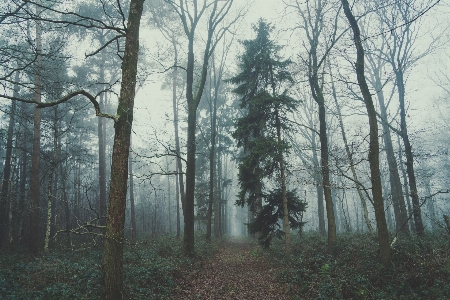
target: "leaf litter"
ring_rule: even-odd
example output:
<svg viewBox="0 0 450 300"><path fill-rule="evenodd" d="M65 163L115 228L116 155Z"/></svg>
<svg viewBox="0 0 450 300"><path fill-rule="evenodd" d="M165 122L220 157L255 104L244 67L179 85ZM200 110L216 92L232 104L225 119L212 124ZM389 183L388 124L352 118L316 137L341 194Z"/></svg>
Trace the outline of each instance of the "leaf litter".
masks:
<svg viewBox="0 0 450 300"><path fill-rule="evenodd" d="M174 294L174 299L196 299L200 300L207 299L275 299L280 300L287 299L291 299L288 295L289 291L287 287L276 280L276 276L277 270L273 268L273 264L262 255L262 250L255 244L242 239L232 239L223 244L222 248L211 258L203 262L202 267L198 270L186 272L184 276L176 279L177 285Z"/></svg>

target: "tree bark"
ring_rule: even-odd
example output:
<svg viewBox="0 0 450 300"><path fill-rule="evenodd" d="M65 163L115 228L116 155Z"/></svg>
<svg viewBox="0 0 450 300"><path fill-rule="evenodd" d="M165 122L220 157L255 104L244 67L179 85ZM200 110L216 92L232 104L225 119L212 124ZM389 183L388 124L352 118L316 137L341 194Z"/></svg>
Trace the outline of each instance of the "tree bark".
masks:
<svg viewBox="0 0 450 300"><path fill-rule="evenodd" d="M185 7L184 1L180 0L179 5L171 2L172 7L176 10L181 19L188 43L186 74L186 96L188 111L187 146L186 181L186 190L185 201L183 209L185 226L184 227L183 252L185 256L193 257L195 253L194 248L194 231L195 227L194 220L195 190L195 160L196 142L195 138L196 126L196 116L198 105L202 96L207 78L208 68L208 63L215 46L213 43L213 35L218 26L228 12L234 0L228 1L219 8L218 5L219 0L214 0L211 7L210 14L208 20L208 31L202 58L199 78L194 89L195 56L194 51L195 31L199 22L201 17L207 8L206 1L198 7L197 0L194 0L194 12L189 12L187 7ZM222 37L226 30L218 37Z"/></svg>
<svg viewBox="0 0 450 300"><path fill-rule="evenodd" d="M131 130L133 119L133 112L136 84L137 66L139 47L139 32L140 22L143 10L144 0L131 0L130 4L125 43L125 49L122 64L122 79L117 112L118 117L115 123L115 130L111 169L110 192L104 252L105 292L106 299L123 299L123 244L127 187L128 169L128 164Z"/></svg>
<svg viewBox="0 0 450 300"><path fill-rule="evenodd" d="M99 212L100 216L99 225L102 226L106 226L107 203L106 188L106 149L104 133L104 118L98 117L97 123L98 143L99 167ZM105 62L105 55L103 50L101 54L100 70L100 74L99 79L100 83L105 83L105 72L104 68ZM104 93L100 93L100 100L99 104L103 109L105 106Z"/></svg>
<svg viewBox="0 0 450 300"><path fill-rule="evenodd" d="M308 67L308 77L312 96L319 107L319 134L321 149L321 161L322 183L324 194L328 225L328 244L329 250L333 248L336 242L336 223L331 192L329 173L329 162L328 143L325 104L325 101L322 88L319 83L318 72L319 66L317 54L318 40L320 32L317 26L313 29L313 37L309 39L310 45Z"/></svg>
<svg viewBox="0 0 450 300"><path fill-rule="evenodd" d="M132 167L132 153L130 153L129 160L129 175L130 181L129 185L130 193L130 204L131 224L131 242L134 243L136 242L136 220L135 209L134 188L133 172ZM130 148L132 143L132 138L130 136Z"/></svg>
<svg viewBox="0 0 450 300"><path fill-rule="evenodd" d="M387 269L392 269L389 238L385 215L383 202L381 178L379 166L379 152L378 129L377 118L371 94L365 78L364 67L364 51L361 40L360 30L356 20L351 11L347 0L341 0L343 5L344 12L351 26L354 36L354 41L357 52L357 59L355 65L357 78L366 107L368 115L370 131L369 156L369 161L371 172L372 191L375 213L377 224L378 234L380 249L380 259L383 266Z"/></svg>
<svg viewBox="0 0 450 300"><path fill-rule="evenodd" d="M11 171L11 165L13 142L13 138L15 123L16 106L16 102L12 99L11 105L7 136L6 151L4 164L2 185L1 189L0 202L0 248L9 244L7 237L8 228L7 213L8 215L7 202L10 183ZM14 97L18 97L19 90L19 86L15 84L13 93ZM19 74L17 71L15 78L15 82L19 82Z"/></svg>
<svg viewBox="0 0 450 300"><path fill-rule="evenodd" d="M322 235L326 235L327 232L325 228L325 220L324 197L324 192L323 185L322 174L319 162L317 155L316 140L316 133L313 131L311 134L312 158L313 163L315 168L314 178L315 182L317 196L318 210L318 215L319 233Z"/></svg>
<svg viewBox="0 0 450 300"><path fill-rule="evenodd" d="M214 191L215 175L215 157L216 135L216 125L217 103L217 89L215 88L213 99L210 99L210 104L211 126L211 141L209 157L209 162L210 166L209 173L210 177L209 178L209 190L207 220L207 230L206 237L207 243L211 241L212 216L213 208L213 203L215 203ZM213 65L214 78L216 71L214 67L214 62ZM214 227L216 233L216 227Z"/></svg>
<svg viewBox="0 0 450 300"><path fill-rule="evenodd" d="M401 136L404 144L404 148L406 159L406 169L408 177L409 183L410 193L412 201L412 207L415 227L415 231L418 236L424 236L424 228L421 213L420 202L418 194L415 174L414 169L414 157L412 152L412 148L410 143L407 128L406 120L405 97L405 88L404 84L403 71L399 65L398 69L394 70L396 77L396 82L398 90L399 98L400 115L400 119Z"/></svg>
<svg viewBox="0 0 450 300"><path fill-rule="evenodd" d="M26 213L26 206L25 202L26 194L26 187L28 163L28 158L27 154L28 150L28 141L26 138L25 133L27 129L25 124L22 124L22 133L23 131L21 144L22 148L21 151L20 174L19 200L19 206L20 214L18 234L18 242L22 243L25 233L24 226L24 221ZM24 115L28 111L26 103L21 103L21 111Z"/></svg>
<svg viewBox="0 0 450 300"><path fill-rule="evenodd" d="M175 138L175 148L177 155L176 162L178 175L177 179L177 237L180 237L181 230L180 225L180 218L179 203L180 199L178 197L181 197L181 201L184 212L185 194L184 180L182 172L183 168L181 159L181 155L179 139L178 122L178 116L177 93L177 68L174 68L172 75L172 89L173 111L173 118ZM174 49L174 65L178 65L178 53L176 45L176 41L172 38L172 42Z"/></svg>
<svg viewBox="0 0 450 300"><path fill-rule="evenodd" d="M284 159L283 154L281 148L282 144L281 133L281 127L279 115L278 110L275 110L276 124L277 139L280 150L279 157L280 175L282 195L283 219L283 227L285 235L285 248L286 254L290 254L291 252L290 226L289 221L289 214L287 201L286 190L286 179L285 172Z"/></svg>
<svg viewBox="0 0 450 300"><path fill-rule="evenodd" d="M331 193L331 187L329 176L329 165L328 142L327 136L325 108L324 103L319 103L320 136L321 150L321 158L322 178L322 182L324 193L326 210L327 214L328 228L328 246L331 250L333 248L336 242L336 224ZM323 97L322 95L322 100L324 100Z"/></svg>
<svg viewBox="0 0 450 300"><path fill-rule="evenodd" d="M404 195L406 199L407 208L408 212L408 216L412 216L413 212L411 204L408 182L406 171L404 167L403 161L403 157L402 152L403 152L401 144L401 138L402 137L398 136L398 152L400 164L400 168L402 175L403 181L403 185L402 183ZM410 230L411 230L415 231L413 218L408 217L409 221L408 222Z"/></svg>
<svg viewBox="0 0 450 300"><path fill-rule="evenodd" d="M33 121L34 125L33 138L33 146L30 185L30 217L29 224L30 228L29 245L29 251L33 254L37 254L39 249L39 209L40 187L39 165L40 159L40 125L41 121L40 112L40 108L35 107ZM41 54L42 48L42 43L41 39L42 31L41 24L36 21L36 59L34 100L37 102L41 102L41 77L40 73L42 65L42 58Z"/></svg>
<svg viewBox="0 0 450 300"><path fill-rule="evenodd" d="M381 75L383 63L379 56L369 55L368 57L368 61L371 67L370 76L370 81L372 85L377 92L377 96L380 108L381 122L383 130L383 137L385 149L389 170L390 187L394 211L396 227L396 231L405 233L409 233L409 227L406 226L407 214L398 168L396 157L394 153L391 134L388 121L387 107L384 96L383 87L381 80ZM384 43L382 47L384 49Z"/></svg>
<svg viewBox="0 0 450 300"><path fill-rule="evenodd" d="M48 176L47 189L47 215L46 230L44 244L44 249L47 253L49 250L49 245L51 232L52 222L51 223L52 215L52 208L53 210L52 204L54 195L52 191L53 176L56 169L57 162L56 161L57 157L58 143L57 144L58 137L57 116L58 118L57 106L54 107L53 134L53 155Z"/></svg>
<svg viewBox="0 0 450 300"><path fill-rule="evenodd" d="M341 112L341 108L337 99L335 87L332 81L332 91L337 111L338 118L342 136L346 152L347 158L349 163L353 178L355 180L357 192L360 199L361 204L363 211L364 220L371 235L375 235L372 225L370 221L369 214L366 201L361 189L360 185L357 183L359 182L358 178L354 164L353 157L349 147L345 131ZM331 66L330 71L331 73Z"/></svg>

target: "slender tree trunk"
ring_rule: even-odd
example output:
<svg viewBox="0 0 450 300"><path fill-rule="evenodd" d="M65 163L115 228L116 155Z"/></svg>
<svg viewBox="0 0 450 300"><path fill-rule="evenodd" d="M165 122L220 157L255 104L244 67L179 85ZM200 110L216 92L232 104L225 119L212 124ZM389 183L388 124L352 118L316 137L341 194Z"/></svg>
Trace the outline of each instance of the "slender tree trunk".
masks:
<svg viewBox="0 0 450 300"><path fill-rule="evenodd" d="M318 211L318 215L319 233L322 235L326 235L325 222L324 196L323 182L322 177L322 173L320 170L320 166L317 154L316 141L316 133L312 132L311 136L312 156L313 163L316 171L314 177L317 195Z"/></svg>
<svg viewBox="0 0 450 300"><path fill-rule="evenodd" d="M7 136L6 151L5 159L4 163L3 176L0 199L0 247L6 246L8 245L7 238L8 227L7 216L8 212L7 205L8 195L10 183L11 171L11 166L13 139L14 129L15 125L16 103L15 101L12 101L11 105ZM14 88L13 96L18 97L19 90L19 86L15 83ZM19 82L19 74L17 71L15 78L15 82Z"/></svg>
<svg viewBox="0 0 450 300"><path fill-rule="evenodd" d="M388 269L392 268L390 249L389 236L386 221L383 200L381 178L379 166L379 153L378 126L376 113L371 94L365 78L364 67L364 51L361 40L360 30L356 20L351 11L347 0L341 0L345 14L349 22L354 34L354 41L357 52L356 71L358 81L368 114L370 131L369 156L369 161L371 173L372 192L377 226L380 249L380 259L383 266Z"/></svg>
<svg viewBox="0 0 450 300"><path fill-rule="evenodd" d="M40 112L40 108L35 107L33 122L34 120L33 146L31 172L30 187L30 222L29 251L33 254L37 254L39 249L39 212L40 184L39 166L40 156L40 125L41 121ZM41 24L36 21L36 59L34 100L37 102L41 102L41 77L40 73L42 64L42 59L41 55L42 47L42 43L41 39L42 31Z"/></svg>
<svg viewBox="0 0 450 300"><path fill-rule="evenodd" d="M221 155L220 136L218 136L217 157L217 175L216 173L217 178L215 182L216 189L214 205L214 234L215 238L221 237L223 232L222 227L223 229L222 206L222 193L221 186L222 176L221 159Z"/></svg>
<svg viewBox="0 0 450 300"><path fill-rule="evenodd" d="M172 233L172 225L171 206L171 189L170 178L171 177L167 176L167 195L168 213L169 231L170 236ZM166 156L167 170L168 172L169 170L169 164Z"/></svg>
<svg viewBox="0 0 450 300"><path fill-rule="evenodd" d="M26 187L28 163L28 158L27 154L28 150L28 141L26 137L26 131L27 129L25 125L22 125L22 139L21 143L22 145L20 173L19 201L20 217L19 221L18 238L18 242L22 243L25 232L24 227L24 223L26 212L25 197L26 199ZM27 110L27 104L22 102L21 107L22 114L26 114Z"/></svg>
<svg viewBox="0 0 450 300"><path fill-rule="evenodd" d="M118 118L115 123L115 130L111 169L110 192L104 252L105 292L106 299L123 299L123 243L125 216L127 186L128 170L128 164L131 130L133 119L133 112L136 84L137 66L139 47L139 34L140 20L142 15L144 0L131 0L130 4L125 43L125 48L122 65L122 80L117 111Z"/></svg>
<svg viewBox="0 0 450 300"><path fill-rule="evenodd" d="M211 141L209 157L209 162L210 166L209 171L209 192L208 203L207 220L207 224L206 241L209 242L211 241L212 217L214 198L215 168L215 155L216 133L216 113L217 99L215 96L214 99L210 99L210 104L211 126Z"/></svg>
<svg viewBox="0 0 450 300"><path fill-rule="evenodd" d="M66 190L67 190L67 182L66 184L67 179L66 168L64 168L64 166L62 162L59 164L62 187L62 202L64 213L64 230L67 234L67 238L65 239L67 248L71 245L71 239L70 228L71 224L70 211L69 203ZM61 149L61 145L59 145L60 150Z"/></svg>
<svg viewBox="0 0 450 300"><path fill-rule="evenodd" d="M107 203L106 188L106 149L104 133L104 118L98 117L97 122L98 145L99 165L99 212L100 216L99 225L102 226L106 226ZM105 72L104 68L105 62L105 55L103 50L101 53L100 74L99 79L100 83L105 83ZM105 104L104 93L100 93L100 105L104 110ZM102 40L100 44L103 44Z"/></svg>
<svg viewBox="0 0 450 300"><path fill-rule="evenodd" d="M176 234L177 238L180 238L181 233L180 222L180 205L179 207L180 199L180 195L179 180L177 175L176 178L176 198L175 196L176 202ZM176 168L177 172L181 172L182 171L178 169L178 165Z"/></svg>
<svg viewBox="0 0 450 300"><path fill-rule="evenodd" d="M336 242L336 224L331 193L330 181L329 176L329 164L328 143L325 116L325 107L322 102L319 106L320 134L321 154L322 181L324 193L328 224L328 246L330 249L333 248Z"/></svg>
<svg viewBox="0 0 450 300"><path fill-rule="evenodd" d="M354 164L353 157L349 147L343 122L342 117L340 104L337 100L336 92L334 82L332 82L333 97L335 102L339 123L347 157L349 163L353 178L355 180L357 192L360 199L361 205L362 206L364 219L370 234L374 235L375 233L373 229L372 225L370 221L369 214L366 201L361 189L361 186L357 183L359 182L358 178ZM330 71L331 73L331 66Z"/></svg>
<svg viewBox="0 0 450 300"><path fill-rule="evenodd" d="M15 209L14 204L18 190L17 187L17 182L18 180L16 175L18 167L17 164L17 138L15 142L16 154L14 157L14 162L11 162L12 171L11 172L10 187L10 191L8 197L9 202L8 215L8 223L7 227L8 227L7 243L8 247L12 246L14 241L13 230L14 232L14 225Z"/></svg>
<svg viewBox="0 0 450 300"><path fill-rule="evenodd" d="M54 109L53 131L54 129L53 138L53 155L48 176L47 189L47 215L46 230L44 244L44 249L47 253L49 250L49 245L51 232L52 222L51 223L52 217L52 211L53 209L52 204L54 195L52 191L53 176L56 168L56 163L58 146L57 139L58 141L57 119L58 115L57 110L57 106L55 106Z"/></svg>
<svg viewBox="0 0 450 300"><path fill-rule="evenodd" d="M283 219L283 225L285 236L285 250L287 254L291 254L291 245L290 232L289 215L286 192L286 181L284 161L282 150L280 148L279 158L280 172L281 185L282 195ZM281 127L278 110L275 111L276 117L276 123L277 139L279 147L281 148L282 143L281 134Z"/></svg>
<svg viewBox="0 0 450 300"><path fill-rule="evenodd" d="M175 138L175 148L177 155L176 163L178 167L176 167L178 174L177 181L177 237L180 237L181 230L180 225L180 220L179 203L180 199L178 197L181 197L181 201L184 212L185 194L184 180L182 172L183 168L182 166L180 146L179 142L178 119L177 91L177 68L174 68L172 75L172 89L173 111L173 118ZM172 42L174 49L174 54L175 56L174 61L174 65L177 65L178 61L178 53L176 43L173 38Z"/></svg>
<svg viewBox="0 0 450 300"><path fill-rule="evenodd" d="M188 110L187 146L186 181L186 190L184 210L184 229L183 252L185 256L192 257L196 254L194 249L195 241L194 233L195 229L194 209L195 203L195 186L196 142L196 130L197 108L203 92L206 81L211 42L211 36L212 32L208 33L209 37L207 43L204 54L203 62L200 81L194 95L194 63L195 59L194 54L194 27L190 32L188 36L188 55L186 84L186 95Z"/></svg>
<svg viewBox="0 0 450 300"><path fill-rule="evenodd" d="M318 71L319 65L318 67L317 55L318 35L315 35L315 39L310 41L310 59L308 67L309 69L309 81L312 95L319 108L319 118L320 126L319 133L321 148L321 160L322 182L324 192L326 212L327 212L328 230L328 244L329 250L333 248L336 242L336 223L331 192L329 173L329 158L328 147L327 126L326 121L325 100L323 94L322 88L319 84Z"/></svg>
<svg viewBox="0 0 450 300"><path fill-rule="evenodd" d="M380 108L380 114L382 119L383 137L389 170L390 186L393 204L396 226L396 230L405 233L409 233L409 227L406 226L407 214L404 197L403 196L402 187L399 174L396 157L394 153L390 129L388 123L388 117L381 80L378 73L378 70L372 70L372 82L377 92L377 96ZM373 65L376 62L372 62Z"/></svg>
<svg viewBox="0 0 450 300"><path fill-rule="evenodd" d="M195 255L194 248L194 230L195 222L194 218L195 184L195 160L196 144L195 139L196 117L196 108L189 104L188 123L187 155L186 176L186 195L183 213L184 213L184 228L183 251L185 256L192 257Z"/></svg>
<svg viewBox="0 0 450 300"><path fill-rule="evenodd" d="M410 192L412 200L412 205L415 228L415 231L418 236L424 236L424 228L421 213L420 202L417 189L416 180L414 169L414 159L411 145L409 139L407 128L406 120L405 99L405 90L403 74L403 71L400 66L395 72L396 76L396 81L398 90L400 106L400 117L401 137L402 137L405 149L404 148L406 159L406 169L408 176Z"/></svg>
<svg viewBox="0 0 450 300"><path fill-rule="evenodd" d="M130 204L131 224L131 242L134 243L136 242L136 220L135 209L134 188L133 172L132 167L132 153L130 153L129 158L129 175L130 181L129 185L130 193ZM130 136L130 148L132 143Z"/></svg>
<svg viewBox="0 0 450 300"><path fill-rule="evenodd" d="M408 212L408 216L412 216L413 212L411 204L408 182L406 171L404 167L403 160L401 140L400 136L398 136L398 152L400 164L400 169L402 173L403 183L403 187L404 195L406 199L407 208ZM414 230L414 222L412 218L409 218L409 222L408 220L410 230Z"/></svg>

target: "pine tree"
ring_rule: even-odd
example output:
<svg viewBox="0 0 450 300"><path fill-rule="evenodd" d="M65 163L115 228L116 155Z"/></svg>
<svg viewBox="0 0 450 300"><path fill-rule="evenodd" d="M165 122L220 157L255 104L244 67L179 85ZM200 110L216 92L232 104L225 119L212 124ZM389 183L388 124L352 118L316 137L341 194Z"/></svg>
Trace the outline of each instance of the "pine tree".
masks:
<svg viewBox="0 0 450 300"><path fill-rule="evenodd" d="M239 66L242 72L227 81L239 86L233 91L240 97L240 107L243 112L244 116L236 120L233 136L237 141L239 147L243 148L243 153L239 165L239 181L241 190L237 204L243 206L247 204L256 217L249 225L250 233L259 233L259 239L263 245L269 246L273 237L285 235L286 252L290 252L290 228L298 228L303 224L298 221L300 214L305 208L305 204L295 195L295 191L286 191L286 169L284 157L288 154L289 145L282 137L282 133L288 130L286 123L286 114L296 108L298 101L289 96L288 88L293 82L292 76L287 69L292 62L288 60L282 60L277 53L282 49L270 39L270 33L274 28L262 19L253 27L257 37L252 40L246 40L242 42L246 52L240 57ZM283 218L283 231L281 230L278 221Z"/></svg>

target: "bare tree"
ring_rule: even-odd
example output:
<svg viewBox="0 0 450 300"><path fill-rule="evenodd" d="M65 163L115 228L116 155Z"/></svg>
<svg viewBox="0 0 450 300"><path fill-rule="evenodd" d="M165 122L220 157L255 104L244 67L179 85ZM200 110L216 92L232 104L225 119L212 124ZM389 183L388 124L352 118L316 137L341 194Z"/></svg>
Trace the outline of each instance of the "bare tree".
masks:
<svg viewBox="0 0 450 300"><path fill-rule="evenodd" d="M224 2L217 0L200 2L202 1L195 0L191 3L181 0L177 1L165 0L171 5L180 18L183 25L184 32L188 40L188 58L186 68L186 96L188 111L187 150L186 175L186 188L185 201L183 209L184 217L184 238L183 247L184 255L189 256L194 256L194 215L195 169L196 142L195 141L197 110L206 83L208 68L208 62L217 44L229 28L236 22L240 15L235 18L225 26L220 27L231 8L233 0ZM207 34L202 51L202 57L200 61L200 77L195 81L195 46L197 45L196 32L203 15L207 15Z"/></svg>
<svg viewBox="0 0 450 300"><path fill-rule="evenodd" d="M389 270L392 267L389 237L385 216L383 200L381 178L379 166L379 151L378 130L377 117L371 94L366 81L365 76L364 49L362 43L360 30L356 19L351 11L347 0L341 0L343 5L344 12L349 22L353 32L353 36L355 47L357 51L357 59L355 64L357 79L366 107L369 120L370 133L369 154L369 161L371 173L372 193L377 224L380 249L380 257L382 265Z"/></svg>
<svg viewBox="0 0 450 300"><path fill-rule="evenodd" d="M343 33L337 35L338 25L337 27L338 14L334 9L332 1L322 0L309 1L302 3L296 0L295 3L289 6L294 8L301 18L299 28L305 30L308 43L307 48L308 57L302 59L308 70L308 80L313 98L319 107L319 119L320 125L319 130L319 134L321 149L321 154L322 184L324 192L328 224L328 244L330 248L334 247L336 240L336 222L334 213L332 196L331 192L327 127L324 90L323 91L324 76L320 69L325 67L325 62L328 58L329 53L336 42ZM328 15L334 13L334 25L328 33L325 21Z"/></svg>

